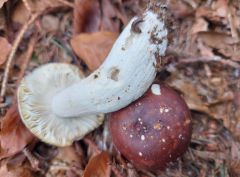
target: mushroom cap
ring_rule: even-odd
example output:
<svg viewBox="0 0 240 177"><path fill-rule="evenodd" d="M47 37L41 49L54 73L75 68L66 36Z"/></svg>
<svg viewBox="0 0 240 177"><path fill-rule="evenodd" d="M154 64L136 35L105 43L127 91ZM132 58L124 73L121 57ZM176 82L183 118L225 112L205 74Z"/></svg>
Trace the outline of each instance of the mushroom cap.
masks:
<svg viewBox="0 0 240 177"><path fill-rule="evenodd" d="M18 106L21 117L23 122L28 129L35 135L44 142L54 145L59 146L67 146L72 144L74 140L79 140L85 136L88 133L96 128L103 123L104 115L92 115L81 117L76 117L66 118L60 117L54 114L51 109L52 99L54 95L69 86L81 80L84 76L79 70L76 66L68 64L51 63L42 66L38 68L24 78L20 84L18 90Z"/></svg>
<svg viewBox="0 0 240 177"><path fill-rule="evenodd" d="M162 84L153 84L149 90L139 99L129 105L129 106L111 114L109 121L109 127L113 142L116 148L130 161L138 168L141 168L149 170L158 170L163 169L167 166L169 162L173 161L184 153L187 149L190 142L192 129L191 128L191 114L184 100L171 88Z"/></svg>

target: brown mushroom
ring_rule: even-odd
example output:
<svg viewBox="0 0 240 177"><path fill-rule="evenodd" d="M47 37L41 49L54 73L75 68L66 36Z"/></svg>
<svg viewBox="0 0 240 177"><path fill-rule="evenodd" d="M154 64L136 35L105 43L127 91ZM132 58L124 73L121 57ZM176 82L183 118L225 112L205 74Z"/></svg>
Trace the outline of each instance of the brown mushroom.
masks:
<svg viewBox="0 0 240 177"><path fill-rule="evenodd" d="M175 160L187 150L191 137L191 114L186 104L179 94L169 87L162 84L153 84L149 90L139 99L131 104L129 106L111 114L109 122L109 127L113 142L116 147L126 159L128 159L134 166L148 170L156 170L164 169L168 163Z"/></svg>

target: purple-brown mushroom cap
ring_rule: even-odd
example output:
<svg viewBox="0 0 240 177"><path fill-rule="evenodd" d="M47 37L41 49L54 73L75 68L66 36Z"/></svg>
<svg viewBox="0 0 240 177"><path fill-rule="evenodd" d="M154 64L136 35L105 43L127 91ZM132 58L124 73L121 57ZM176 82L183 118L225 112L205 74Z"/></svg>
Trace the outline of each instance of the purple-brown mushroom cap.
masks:
<svg viewBox="0 0 240 177"><path fill-rule="evenodd" d="M160 170L165 168L169 162L174 161L186 151L190 142L192 130L191 121L191 114L185 102L178 93L168 86L161 84L153 84L149 90L139 99L128 106L116 112L110 114L109 127L113 142L115 146L125 158L129 160L134 166L148 170Z"/></svg>

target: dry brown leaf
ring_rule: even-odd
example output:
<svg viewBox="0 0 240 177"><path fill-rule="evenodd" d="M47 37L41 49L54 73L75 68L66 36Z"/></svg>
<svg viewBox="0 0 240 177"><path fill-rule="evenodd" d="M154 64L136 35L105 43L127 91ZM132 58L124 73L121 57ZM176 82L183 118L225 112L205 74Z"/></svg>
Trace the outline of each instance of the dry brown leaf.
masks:
<svg viewBox="0 0 240 177"><path fill-rule="evenodd" d="M81 32L94 32L98 31L100 26L101 20L101 16L100 5L99 1L95 0L77 0L75 1L74 16L74 32L75 34L79 34Z"/></svg>
<svg viewBox="0 0 240 177"><path fill-rule="evenodd" d="M30 13L27 9L23 2L24 1L20 1L16 6L14 9L13 13L12 14L11 18L13 22L18 23L22 25L26 23L30 16Z"/></svg>
<svg viewBox="0 0 240 177"><path fill-rule="evenodd" d="M240 143L232 141L231 148L231 157L230 164L229 164L231 169L235 174L236 172L236 176L238 175L239 177L240 173Z"/></svg>
<svg viewBox="0 0 240 177"><path fill-rule="evenodd" d="M46 15L41 19L41 23L44 30L46 30L46 32L56 32L59 28L60 23L59 18L52 15Z"/></svg>
<svg viewBox="0 0 240 177"><path fill-rule="evenodd" d="M101 152L101 153L97 155L92 158L91 158L86 167L84 172L83 177L110 177L111 170L110 165L110 160L109 156L107 152Z"/></svg>
<svg viewBox="0 0 240 177"><path fill-rule="evenodd" d="M238 41L239 40L235 39L228 35L222 33L212 32L202 32L198 33L198 35L208 46L218 49L224 48L228 46L228 45L232 45L237 43Z"/></svg>
<svg viewBox="0 0 240 177"><path fill-rule="evenodd" d="M208 31L208 25L209 25L207 21L203 18L199 17L200 18L196 18L196 20L192 27L191 32L192 30L192 34L195 34L199 32Z"/></svg>
<svg viewBox="0 0 240 177"><path fill-rule="evenodd" d="M9 1L7 0L0 0L0 8L2 8L5 2Z"/></svg>
<svg viewBox="0 0 240 177"><path fill-rule="evenodd" d="M42 1L36 0L26 0L27 2L26 6L27 5L30 6L25 8L30 8L31 11L36 12L41 12L48 9L58 7L63 6L62 2L61 4L60 1L52 0L40 0Z"/></svg>
<svg viewBox="0 0 240 177"><path fill-rule="evenodd" d="M210 7L206 7L202 6L197 9L196 15L197 17L200 16L205 17L210 20L212 21L226 24L227 20L228 20L229 12L229 7L228 0L217 0L212 3ZM223 20L224 17L224 22Z"/></svg>
<svg viewBox="0 0 240 177"><path fill-rule="evenodd" d="M222 17L229 18L227 17L229 12L228 11L228 0L217 0L216 2L212 3L212 8L215 12L214 14L217 16Z"/></svg>
<svg viewBox="0 0 240 177"><path fill-rule="evenodd" d="M24 168L21 166L12 168L8 168L7 165L4 165L0 167L0 176L3 177L32 177L32 175L29 169L25 168Z"/></svg>
<svg viewBox="0 0 240 177"><path fill-rule="evenodd" d="M222 121L224 126L231 132L233 136L239 140L240 136L240 126L239 119L240 121L239 100L240 100L237 91L235 95L231 87L229 87L229 82L233 82L237 85L239 78L233 78L231 74L232 71L228 70L223 66L219 68L209 67L210 73L202 67L198 69L194 67L194 72L193 76L186 76L181 69L173 70L172 75L168 78L167 83L175 88L181 92L186 102L190 109L198 111L206 114L212 118Z"/></svg>
<svg viewBox="0 0 240 177"><path fill-rule="evenodd" d="M211 57L215 57L215 55L213 51L213 48L210 47L205 44L204 43L201 39L197 41L198 43L197 48L198 48L201 55L202 56Z"/></svg>
<svg viewBox="0 0 240 177"><path fill-rule="evenodd" d="M101 30L104 31L119 32L120 26L120 20L114 20L112 19L117 19L117 10L109 0L102 0L102 10L103 14L102 17Z"/></svg>
<svg viewBox="0 0 240 177"><path fill-rule="evenodd" d="M69 147L64 147L58 148L58 153L56 157L50 163L48 172L46 176L69 177L75 176L74 177L82 176L82 167L83 159L79 156L74 147L75 146L67 146ZM60 165L65 167L63 168L57 168L55 167L59 165L62 164Z"/></svg>
<svg viewBox="0 0 240 177"><path fill-rule="evenodd" d="M233 59L234 60L240 60L240 51L238 50L240 46L240 45L237 38L234 38L229 35L223 33L211 32L199 32L198 34L198 38L204 43L208 46L212 48L217 49L217 51L226 57L229 57Z"/></svg>
<svg viewBox="0 0 240 177"><path fill-rule="evenodd" d="M231 15L227 16L229 17L229 22L230 24L232 37L237 38L240 40L240 36L238 32L239 31L240 23L240 16L236 15L238 13L237 8L232 7L231 6L229 10Z"/></svg>
<svg viewBox="0 0 240 177"><path fill-rule="evenodd" d="M225 18L223 18L217 15L216 11L213 10L207 7L202 6L196 9L196 17L202 17L215 24L227 24L227 21L229 21Z"/></svg>
<svg viewBox="0 0 240 177"><path fill-rule="evenodd" d="M192 14L193 14L194 11L193 11L192 7L191 7L188 5L183 1L175 0L171 0L171 3L169 3L169 8L171 12L172 12L175 17L181 19L186 17Z"/></svg>
<svg viewBox="0 0 240 177"><path fill-rule="evenodd" d="M117 33L109 32L97 32L95 33L90 33L92 34L87 33L83 33L72 38L71 43L71 45L74 51L78 56L80 58L86 63L90 70L94 70L97 69L104 60L108 54L112 46L116 39L117 39L118 35Z"/></svg>
<svg viewBox="0 0 240 177"><path fill-rule="evenodd" d="M210 112L210 111L207 106L203 103L201 98L199 94L198 96L198 92L197 89L196 89L194 84L189 82L189 81L182 79L184 78L179 77L178 79L174 79L172 76L173 80L169 80L168 83L169 85L182 92L183 94L184 100L185 100L187 104L190 109L202 112L209 114Z"/></svg>
<svg viewBox="0 0 240 177"><path fill-rule="evenodd" d="M234 134L238 139L240 142L240 91L239 91L235 93L234 96L234 101L235 111L236 109L235 115L236 119L237 119L234 127L232 131L234 132ZM239 157L239 162L240 160L240 155ZM240 81L239 82L240 84Z"/></svg>
<svg viewBox="0 0 240 177"><path fill-rule="evenodd" d="M34 140L35 138L25 127L21 121L20 116L18 112L17 107L16 105L13 105L7 112L5 116L2 120L1 122L0 141L0 159L1 159L14 155L19 152L28 144Z"/></svg>
<svg viewBox="0 0 240 177"><path fill-rule="evenodd" d="M0 50L0 64L1 66L4 62L5 64L6 58L7 60L8 55L10 52L12 47L11 44L10 45L6 38L0 37L0 47L1 45Z"/></svg>
<svg viewBox="0 0 240 177"><path fill-rule="evenodd" d="M82 164L81 160L83 159L80 159L74 147L75 146L69 146L67 147L62 147L58 149L59 151L57 157L56 155L56 159L61 160L59 161L63 161L69 164L71 164L79 168L81 168L81 162Z"/></svg>
<svg viewBox="0 0 240 177"><path fill-rule="evenodd" d="M122 20L123 23L125 23L126 19L123 14L120 13L118 9L114 7L112 1L106 0L101 1L91 0L77 0L75 4L74 13L74 34L78 34L82 32L89 32L106 31L119 32L120 28L120 21Z"/></svg>
<svg viewBox="0 0 240 177"><path fill-rule="evenodd" d="M197 156L204 159L215 159L222 160L226 160L228 156L228 154L222 152L218 152L204 151L194 150L193 153Z"/></svg>

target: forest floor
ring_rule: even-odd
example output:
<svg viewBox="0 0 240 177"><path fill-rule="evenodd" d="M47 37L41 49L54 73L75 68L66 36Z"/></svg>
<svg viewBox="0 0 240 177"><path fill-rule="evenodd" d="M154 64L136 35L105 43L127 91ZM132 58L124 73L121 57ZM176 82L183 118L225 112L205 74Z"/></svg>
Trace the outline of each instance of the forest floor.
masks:
<svg viewBox="0 0 240 177"><path fill-rule="evenodd" d="M140 15L148 4L148 0L74 0L0 0L0 81L1 87L0 98L1 124L0 135L0 177L62 177L93 176L106 177L110 176L125 177L154 177L158 176L179 177L240 177L240 0L172 0L164 1L167 5L169 36L169 45L166 57L162 59L165 65L156 78L171 86L181 94L191 110L193 121L193 131L192 138L188 151L171 166L164 171L152 172L136 169L117 152L112 143L107 124L107 120L97 129L89 134L83 139L68 147L56 147L41 142L28 131L22 123L16 105L16 91L19 83L24 76L40 65L51 62L61 62L75 64L87 75L97 68L103 61L117 37L124 27L133 16Z"/></svg>

